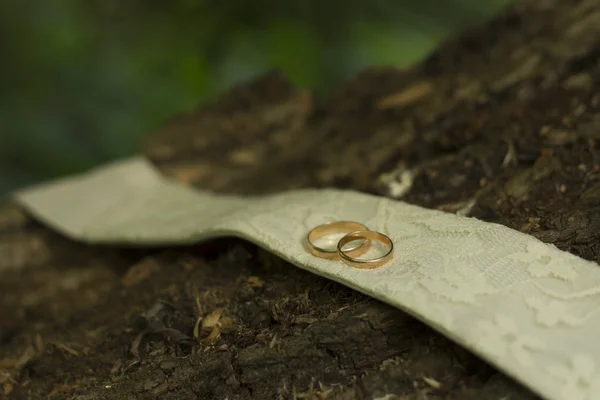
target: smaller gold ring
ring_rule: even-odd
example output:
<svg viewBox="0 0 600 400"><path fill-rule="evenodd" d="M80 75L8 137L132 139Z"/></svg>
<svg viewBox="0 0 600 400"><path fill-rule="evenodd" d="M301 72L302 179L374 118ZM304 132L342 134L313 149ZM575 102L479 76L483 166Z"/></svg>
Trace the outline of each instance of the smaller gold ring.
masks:
<svg viewBox="0 0 600 400"><path fill-rule="evenodd" d="M343 262L353 267L361 269L374 269L388 262L393 257L394 248L392 240L387 236L377 231L363 230L352 232L343 237L338 243L337 249L340 257ZM344 246L352 241L361 240L367 240L376 241L386 245L389 249L386 253L378 257L370 259L360 259L350 256L347 250L343 250Z"/></svg>
<svg viewBox="0 0 600 400"><path fill-rule="evenodd" d="M322 258L333 259L338 259L339 257L337 248L328 249L320 247L314 244L315 241L320 238L328 235L341 233L344 234L355 231L368 231L368 228L364 225L360 223L352 221L332 221L334 222L325 223L314 228L308 233L307 238L308 249L312 255ZM370 241L364 239L360 244L346 249L343 251L356 255L364 254L368 249Z"/></svg>

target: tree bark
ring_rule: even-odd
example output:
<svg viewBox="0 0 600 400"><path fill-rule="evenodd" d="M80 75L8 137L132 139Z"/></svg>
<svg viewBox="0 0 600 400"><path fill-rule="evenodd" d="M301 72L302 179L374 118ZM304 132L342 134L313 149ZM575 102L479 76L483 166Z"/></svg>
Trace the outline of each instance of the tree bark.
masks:
<svg viewBox="0 0 600 400"><path fill-rule="evenodd" d="M232 89L220 99L192 113L175 118L147 139L142 150L164 173L185 184L224 193L255 194L310 187L350 188L498 223L520 230L596 263L600 257L600 0L525 0L514 5L493 20L441 45L430 57L406 71L383 67L366 71L348 82L321 104L309 92L294 87L275 73ZM406 314L339 285L300 270L240 240L221 240L189 247L140 250L93 246L71 242L25 216L17 206L7 204L0 211L0 391L15 399L56 398L101 399L269 399L273 398L386 399L460 399L535 398L529 391ZM197 314L208 320L211 313L221 313L220 337L211 326L196 332L201 342L192 341Z"/></svg>

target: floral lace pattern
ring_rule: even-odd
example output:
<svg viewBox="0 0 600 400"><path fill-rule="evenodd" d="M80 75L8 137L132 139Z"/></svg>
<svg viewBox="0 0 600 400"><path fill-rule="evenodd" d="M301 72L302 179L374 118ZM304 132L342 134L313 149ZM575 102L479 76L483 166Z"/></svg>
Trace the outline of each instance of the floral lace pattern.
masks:
<svg viewBox="0 0 600 400"><path fill-rule="evenodd" d="M486 320L478 321L477 326L480 332L480 337L477 343L479 347L487 350L491 356L501 359L511 356L518 362L525 366L531 366L535 364L534 360L531 354L531 350L542 350L547 347L536 337L521 331L514 320L510 317L502 314L497 314L492 321Z"/></svg>
<svg viewBox="0 0 600 400"><path fill-rule="evenodd" d="M554 327L561 324L573 326L576 326L584 324L587 318L582 318L572 315L573 310L570 310L567 303L555 300L550 300L546 301L539 297L530 297L525 300L526 304L535 312L535 319L537 323L549 327Z"/></svg>
<svg viewBox="0 0 600 400"><path fill-rule="evenodd" d="M108 165L80 176L24 190L15 194L15 198L34 215L67 236L92 243L126 243L145 244L190 243L221 236L237 236L256 243L302 268L336 281L407 311L518 380L548 400L588 400L600 398L600 348L597 344L600 327L600 270L596 264L586 261L506 227L356 192L336 190L302 190L261 197L221 196L176 185L164 179L141 157ZM355 220L391 236L396 248L393 261L376 270L357 270L338 262L316 258L305 251L303 240L311 227L333 220Z"/></svg>
<svg viewBox="0 0 600 400"><path fill-rule="evenodd" d="M547 368L548 372L557 379L562 382L563 386L561 392L562 398L573 400L597 400L600 393L600 372L594 359L588 355L578 354L571 357L567 365L563 364L555 364Z"/></svg>
<svg viewBox="0 0 600 400"><path fill-rule="evenodd" d="M508 256L510 259L518 261L525 265L529 273L535 277L544 277L549 276L565 280L571 280L576 278L577 274L575 268L569 263L567 259L557 256L552 257L547 254L547 245L540 242L529 242L527 246L526 252L516 253Z"/></svg>

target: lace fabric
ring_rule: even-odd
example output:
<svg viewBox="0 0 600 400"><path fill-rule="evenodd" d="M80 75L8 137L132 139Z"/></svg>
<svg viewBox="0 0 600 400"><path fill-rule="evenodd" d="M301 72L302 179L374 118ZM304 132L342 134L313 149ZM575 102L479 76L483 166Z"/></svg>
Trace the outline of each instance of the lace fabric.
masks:
<svg viewBox="0 0 600 400"><path fill-rule="evenodd" d="M108 165L82 175L26 189L15 194L15 199L35 216L69 237L91 243L134 244L187 244L221 236L237 236L248 240L276 254L297 266L340 283L404 310L484 359L545 398L559 400L591 400L600 398L600 345L596 344L600 333L600 270L597 265L543 243L530 236L499 225L419 207L388 199L351 191L331 190L300 190L262 197L224 196L180 186L165 179L143 158L138 157ZM304 242L307 232L318 224L335 220L353 220L386 234L394 241L395 255L389 263L375 270L354 269L340 262L317 258L305 251Z"/></svg>

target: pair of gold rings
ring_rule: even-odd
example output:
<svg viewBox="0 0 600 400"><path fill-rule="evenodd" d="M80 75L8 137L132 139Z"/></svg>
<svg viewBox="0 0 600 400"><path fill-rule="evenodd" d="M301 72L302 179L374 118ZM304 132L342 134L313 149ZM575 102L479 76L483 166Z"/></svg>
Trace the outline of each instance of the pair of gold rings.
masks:
<svg viewBox="0 0 600 400"><path fill-rule="evenodd" d="M381 266L390 261L393 255L394 248L392 240L387 236L379 232L370 230L364 225L360 223L351 221L334 221L317 226L308 233L307 238L308 251L316 257L336 260L340 260L353 267L363 269L373 269ZM380 242L386 249L382 254L372 258L358 258L365 254L371 247L372 241ZM315 244L318 240L327 236L344 234L335 247L326 247ZM351 246L347 246L354 242L358 243Z"/></svg>

